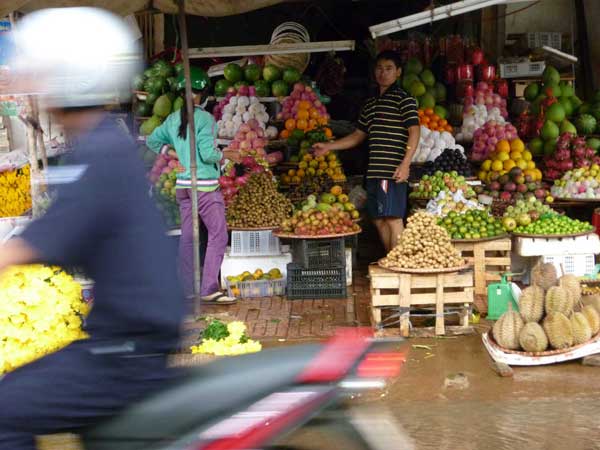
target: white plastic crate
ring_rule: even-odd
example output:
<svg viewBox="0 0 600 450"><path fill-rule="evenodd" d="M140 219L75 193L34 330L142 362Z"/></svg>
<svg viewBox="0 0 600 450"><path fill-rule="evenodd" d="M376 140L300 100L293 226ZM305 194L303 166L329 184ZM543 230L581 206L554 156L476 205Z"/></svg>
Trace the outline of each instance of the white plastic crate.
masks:
<svg viewBox="0 0 600 450"><path fill-rule="evenodd" d="M518 255L526 257L533 256L571 255L600 254L600 239L596 233L582 236L573 237L553 238L549 237L545 238L531 238L517 237L514 241L514 250Z"/></svg>
<svg viewBox="0 0 600 450"><path fill-rule="evenodd" d="M345 250L346 268L346 285L348 286L352 286L353 278L352 256L352 249L350 248L346 248Z"/></svg>
<svg viewBox="0 0 600 450"><path fill-rule="evenodd" d="M511 63L500 64L500 74L501 78L511 78L526 77L542 75L542 74L545 69L545 64L542 60L538 62L533 62Z"/></svg>
<svg viewBox="0 0 600 450"><path fill-rule="evenodd" d="M281 254L281 247L279 238L275 236L271 230L264 231L232 231L230 256L258 256L277 255Z"/></svg>
<svg viewBox="0 0 600 450"><path fill-rule="evenodd" d="M277 296L281 296L285 295L286 286L287 282L285 278L274 280L263 280L249 281L236 283L233 285L228 281L226 281L226 286L228 290L228 296L239 298L257 298ZM239 289L239 293L234 291L235 288Z"/></svg>
<svg viewBox="0 0 600 450"><path fill-rule="evenodd" d="M595 258L594 254L579 254L577 255L547 255L541 257L543 263L550 263L554 265L559 276L563 274L570 274L578 276L582 276L593 272L595 265Z"/></svg>
<svg viewBox="0 0 600 450"><path fill-rule="evenodd" d="M561 50L562 42L562 33L558 32L527 32L527 41L529 49L536 49L541 47L546 46L552 47L558 50Z"/></svg>
<svg viewBox="0 0 600 450"><path fill-rule="evenodd" d="M287 274L287 264L292 262L292 254L288 251L280 255L262 256L239 257L226 254L221 267L221 280L222 286L226 286L226 276L236 276L246 271L250 271L252 273L259 268L266 272L275 268L279 269L285 278Z"/></svg>

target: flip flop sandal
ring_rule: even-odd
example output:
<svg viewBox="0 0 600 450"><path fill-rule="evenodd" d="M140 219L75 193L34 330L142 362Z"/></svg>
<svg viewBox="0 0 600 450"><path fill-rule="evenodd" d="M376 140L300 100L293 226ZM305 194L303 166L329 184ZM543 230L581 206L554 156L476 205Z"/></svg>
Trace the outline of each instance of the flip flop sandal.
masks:
<svg viewBox="0 0 600 450"><path fill-rule="evenodd" d="M216 293L209 296L202 297L201 300L203 304L211 304L215 305L222 304L232 304L237 302L236 298L229 297L222 293Z"/></svg>

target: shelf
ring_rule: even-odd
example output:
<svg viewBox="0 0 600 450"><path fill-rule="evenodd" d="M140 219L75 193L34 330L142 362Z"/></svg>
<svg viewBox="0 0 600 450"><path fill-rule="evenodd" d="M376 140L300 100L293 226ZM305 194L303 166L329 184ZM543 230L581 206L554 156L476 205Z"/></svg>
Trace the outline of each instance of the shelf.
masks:
<svg viewBox="0 0 600 450"><path fill-rule="evenodd" d="M254 56L259 55L291 54L298 53L308 53L338 51L353 51L355 48L355 41L351 40L343 41L328 41L318 42L300 43L257 45L218 47L191 48L188 53L190 59L221 57Z"/></svg>
<svg viewBox="0 0 600 450"><path fill-rule="evenodd" d="M544 80L540 77L536 76L532 77L510 78L509 77L508 81L515 83L526 83L537 82L541 82ZM576 77L572 75L561 75L560 80L563 81L575 81Z"/></svg>

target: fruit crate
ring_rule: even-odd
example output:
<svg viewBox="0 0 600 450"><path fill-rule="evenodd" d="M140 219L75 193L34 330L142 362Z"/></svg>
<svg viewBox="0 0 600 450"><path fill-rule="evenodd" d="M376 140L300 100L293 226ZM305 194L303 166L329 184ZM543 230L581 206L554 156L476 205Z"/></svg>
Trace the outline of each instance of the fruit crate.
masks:
<svg viewBox="0 0 600 450"><path fill-rule="evenodd" d="M293 262L297 264L303 268L310 269L314 268L345 267L346 263L345 248L345 238L322 240L295 240L292 248Z"/></svg>
<svg viewBox="0 0 600 450"><path fill-rule="evenodd" d="M285 295L286 287L286 279L284 278L274 280L261 280L240 282L232 284L227 279L226 285L229 297L244 298L261 298L266 297L281 296ZM236 293L235 288L240 291Z"/></svg>
<svg viewBox="0 0 600 450"><path fill-rule="evenodd" d="M277 255L281 254L281 247L279 238L275 236L271 230L251 231L237 231L233 230L231 236L231 241L230 256L264 256Z"/></svg>
<svg viewBox="0 0 600 450"><path fill-rule="evenodd" d="M345 267L334 267L315 269L304 269L294 262L287 265L287 295L289 300L300 299L316 299L347 298L346 271Z"/></svg>
<svg viewBox="0 0 600 450"><path fill-rule="evenodd" d="M382 316L382 309L394 309L399 315L400 334L405 337L409 336L411 327L410 318L411 308L416 307L422 308L428 306L434 305L435 325L434 331L436 335L444 335L447 331L461 333L470 331L469 319L474 299L474 283L472 270L467 270L454 273L424 274L418 274L398 273L382 268L377 265L371 265L368 270L371 281L371 293L372 301L371 308L373 324L378 329L383 327ZM458 310L462 324L458 327L450 327L445 324L445 313L450 310L454 313Z"/></svg>
<svg viewBox="0 0 600 450"><path fill-rule="evenodd" d="M468 263L473 265L474 271L474 286L476 295L480 295L487 296L487 287L490 282L500 281L500 274L511 270L511 257L512 241L509 237L501 239L481 242L455 242L453 244L461 253Z"/></svg>
<svg viewBox="0 0 600 450"><path fill-rule="evenodd" d="M274 269L279 269L284 278L286 276L287 270L287 266L292 260L292 254L288 251L279 255L261 256L239 257L234 257L227 253L224 256L223 262L221 266L221 285L225 287L227 284L227 276L236 276L246 271L254 272L257 269L267 270Z"/></svg>
<svg viewBox="0 0 600 450"><path fill-rule="evenodd" d="M595 264L595 255L591 253L586 254L564 255L546 255L541 257L542 263L549 263L553 264L559 276L563 274L571 274L577 276L583 276L594 272Z"/></svg>
<svg viewBox="0 0 600 450"><path fill-rule="evenodd" d="M542 75L545 69L545 64L542 60L537 62L530 62L510 63L500 64L500 78L510 78L529 77Z"/></svg>

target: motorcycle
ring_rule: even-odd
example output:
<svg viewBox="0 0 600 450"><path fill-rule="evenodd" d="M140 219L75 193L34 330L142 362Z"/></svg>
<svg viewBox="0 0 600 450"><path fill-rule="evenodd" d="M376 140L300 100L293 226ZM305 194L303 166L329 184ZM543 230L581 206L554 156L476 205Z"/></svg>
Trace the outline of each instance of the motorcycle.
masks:
<svg viewBox="0 0 600 450"><path fill-rule="evenodd" d="M399 375L405 356L399 349L402 339L373 339L371 329L352 328L339 330L333 338L324 344L301 345L270 349L255 354L223 359L190 370L189 374L167 389L129 408L122 414L86 432L81 438L87 450L229 450L253 449L276 450L302 450L337 447L346 450L379 450L412 448L410 441L384 408L347 408L346 399L358 392L385 388L386 381ZM312 447L321 442L321 447Z"/></svg>

